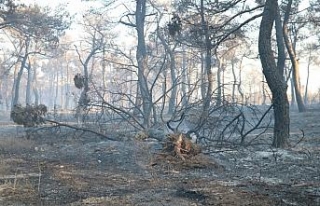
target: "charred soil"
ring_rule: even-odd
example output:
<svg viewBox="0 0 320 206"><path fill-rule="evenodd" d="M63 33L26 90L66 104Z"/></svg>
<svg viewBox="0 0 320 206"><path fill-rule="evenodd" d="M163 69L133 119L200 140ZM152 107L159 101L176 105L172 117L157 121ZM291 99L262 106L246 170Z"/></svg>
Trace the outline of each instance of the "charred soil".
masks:
<svg viewBox="0 0 320 206"><path fill-rule="evenodd" d="M291 147L287 149L275 149L269 147L272 137L272 133L264 135L265 143L253 144L249 146L230 149L226 148L220 148L209 153L204 152L185 159L163 152L161 143L157 141L144 141L128 138L117 141L104 140L90 133L75 132L71 129L51 127L39 130L26 138L24 129L2 122L0 137L0 149L1 153L0 170L0 205L70 205L74 206L87 205L187 205L260 205L320 205L320 125L319 121L320 111L314 111L301 114L292 113L291 118L292 135L290 141ZM301 141L302 134L300 130L304 131L304 137Z"/></svg>

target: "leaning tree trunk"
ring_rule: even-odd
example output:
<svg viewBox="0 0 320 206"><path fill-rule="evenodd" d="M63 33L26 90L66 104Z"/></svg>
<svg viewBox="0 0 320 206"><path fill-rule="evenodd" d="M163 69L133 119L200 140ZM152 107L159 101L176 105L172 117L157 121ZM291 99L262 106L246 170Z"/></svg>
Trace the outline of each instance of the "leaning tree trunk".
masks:
<svg viewBox="0 0 320 206"><path fill-rule="evenodd" d="M289 137L289 126L290 122L289 113L289 105L286 91L287 87L286 83L280 72L277 68L271 45L271 37L273 25L275 18L277 14L278 6L278 0L267 0L265 4L264 10L260 26L259 37L259 51L261 63L263 68L263 72L266 78L269 87L272 93L272 97L274 112L274 136L272 145L275 147L285 147L287 144L287 140Z"/></svg>
<svg viewBox="0 0 320 206"><path fill-rule="evenodd" d="M301 91L300 74L299 63L296 56L292 42L290 42L289 37L289 32L287 26L291 9L292 1L293 0L289 0L287 6L285 13L283 27L283 34L285 42L286 47L292 64L292 75L297 103L299 112L305 112L306 110L303 100L302 96Z"/></svg>
<svg viewBox="0 0 320 206"><path fill-rule="evenodd" d="M12 104L13 106L19 103L19 99L20 87L21 80L23 73L23 71L25 67L26 61L28 57L28 53L27 55L26 53L22 60L20 67L20 69L15 80L14 91L13 95L14 93Z"/></svg>
<svg viewBox="0 0 320 206"><path fill-rule="evenodd" d="M311 54L309 54L309 56L307 66L307 74L306 83L304 97L304 104L306 104L307 106L308 102L308 88L309 84L310 70L311 58Z"/></svg>
<svg viewBox="0 0 320 206"><path fill-rule="evenodd" d="M86 58L84 62L80 59L80 55L78 50L76 50L79 56L80 61L83 67L83 78L84 76L83 87L80 96L78 100L76 112L76 115L78 123L80 123L81 117L83 122L84 118L85 117L81 114L87 107L89 105L90 99L88 95L89 89L90 91L89 84L90 77L89 74L89 63L92 59L96 53L100 48L100 45L95 45L95 40L93 40L92 50L91 50L89 54ZM57 75L59 75L59 71L57 69ZM57 77L57 81L58 83L58 79ZM57 91L58 93L58 88Z"/></svg>

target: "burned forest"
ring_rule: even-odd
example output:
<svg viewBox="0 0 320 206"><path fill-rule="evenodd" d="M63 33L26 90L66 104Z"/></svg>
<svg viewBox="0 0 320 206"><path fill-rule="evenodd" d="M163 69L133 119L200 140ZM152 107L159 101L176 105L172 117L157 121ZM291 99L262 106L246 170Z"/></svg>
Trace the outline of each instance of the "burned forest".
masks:
<svg viewBox="0 0 320 206"><path fill-rule="evenodd" d="M64 205L69 206L92 205L160 205L185 206L194 205L267 206L320 205L320 106L319 31L319 1L235 0L216 1L204 0L148 0L126 1L101 0L13 1L0 1L0 158L0 205Z"/></svg>

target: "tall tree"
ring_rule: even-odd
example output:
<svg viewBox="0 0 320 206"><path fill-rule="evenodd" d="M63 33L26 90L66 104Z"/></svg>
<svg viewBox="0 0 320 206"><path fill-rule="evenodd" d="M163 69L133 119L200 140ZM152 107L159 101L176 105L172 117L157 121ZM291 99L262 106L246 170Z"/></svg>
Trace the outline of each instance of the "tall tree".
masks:
<svg viewBox="0 0 320 206"><path fill-rule="evenodd" d="M214 81L213 75L211 62L212 54L212 47L213 49L212 41L210 37L209 24L206 19L205 16L205 9L204 0L201 0L200 5L201 26L201 28L204 36L205 54L205 70L208 82L206 97L204 100L204 108L203 110L207 113L211 103L213 92L213 79Z"/></svg>
<svg viewBox="0 0 320 206"><path fill-rule="evenodd" d="M135 7L135 14L127 14L126 17L133 16L136 18L134 23L129 20L129 22L124 21L120 19L120 22L128 26L135 28L137 33L137 40L138 40L136 52L136 60L138 65L137 68L138 69L137 73L138 77L137 92L136 103L137 111L141 111L139 108L141 104L142 106L143 126L146 128L149 128L151 123L152 107L153 106L152 101L152 94L149 88L147 76L148 76L148 56L146 46L145 34L145 30L146 8L147 10L146 0L137 0Z"/></svg>
<svg viewBox="0 0 320 206"><path fill-rule="evenodd" d="M147 56L145 38L145 28L146 6L146 0L137 0L136 5L135 20L136 18L136 26L138 42L136 53L136 58L138 65L138 82L140 90L139 89L141 96L142 100L143 118L143 125L147 128L151 127L150 126L152 106L152 95L149 91L147 77L147 67L148 69L147 60Z"/></svg>
<svg viewBox="0 0 320 206"><path fill-rule="evenodd" d="M94 76L99 72L97 67L95 66L100 57L101 61L102 60L101 64L103 67L105 55L105 49L109 46L110 36L108 31L110 28L106 17L99 14L93 13L91 11L87 11L83 16L83 22L79 23L84 27L82 28L86 31L82 37L79 45L75 47L78 58L82 68L80 80L83 84L80 88L81 92L80 96L78 100L78 106L76 111L78 119L78 121L81 116L81 111L86 110L94 95L89 94L90 89L90 82L93 82L94 86L95 87L99 86L103 78L96 81L92 81ZM74 80L79 77L77 73Z"/></svg>
<svg viewBox="0 0 320 206"><path fill-rule="evenodd" d="M289 112L289 104L286 91L287 91L287 85L282 76L281 72L277 69L277 65L273 53L271 41L271 37L273 25L278 12L278 0L267 0L265 5L261 22L260 26L258 47L260 56L261 63L263 68L263 72L266 78L269 87L272 93L272 98L274 113L274 134L272 146L277 147L285 147L287 144L287 140L289 137L289 127L290 123Z"/></svg>
<svg viewBox="0 0 320 206"><path fill-rule="evenodd" d="M285 12L283 26L283 34L285 45L287 49L291 61L292 67L292 74L294 89L298 107L300 113L301 112L305 112L306 110L303 100L300 79L300 72L299 63L294 46L292 42L290 40L289 35L288 24L292 6L292 0L288 0L288 1Z"/></svg>
<svg viewBox="0 0 320 206"><path fill-rule="evenodd" d="M19 98L20 82L24 69L27 68L29 78L27 79L31 81L31 64L27 65L28 58L32 55L46 55L48 51L51 51L57 47L59 43L59 38L70 25L68 13L61 9L52 16L52 10L47 8L42 8L37 5L30 6L20 5L15 8L13 13L4 17L5 21L10 23L6 28L14 37L20 39L20 45L23 49L17 54L20 65L20 69L17 76L12 104L14 105L19 103ZM31 93L30 91L31 87L27 87L28 90L26 98L28 104L29 102Z"/></svg>

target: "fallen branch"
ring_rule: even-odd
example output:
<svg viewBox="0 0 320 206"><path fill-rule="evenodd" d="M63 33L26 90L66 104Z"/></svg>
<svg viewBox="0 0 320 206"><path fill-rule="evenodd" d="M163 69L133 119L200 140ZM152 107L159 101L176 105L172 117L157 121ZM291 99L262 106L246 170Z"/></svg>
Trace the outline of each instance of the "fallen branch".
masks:
<svg viewBox="0 0 320 206"><path fill-rule="evenodd" d="M37 178L41 176L41 174L37 173L30 173L28 174L22 174L6 175L0 176L0 180L15 179L24 179L32 177L37 177Z"/></svg>
<svg viewBox="0 0 320 206"><path fill-rule="evenodd" d="M301 133L302 131L302 136L299 140L292 148L296 147L296 146L302 142L305 138L305 134L303 129L300 129Z"/></svg>
<svg viewBox="0 0 320 206"><path fill-rule="evenodd" d="M97 135L105 139L113 141L119 141L116 139L112 138L100 133L93 130L82 128L81 128L67 124L55 121L54 120L44 119L45 122L47 122L55 124L59 126L62 126L77 130L82 130L84 132L89 132Z"/></svg>

